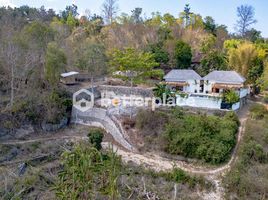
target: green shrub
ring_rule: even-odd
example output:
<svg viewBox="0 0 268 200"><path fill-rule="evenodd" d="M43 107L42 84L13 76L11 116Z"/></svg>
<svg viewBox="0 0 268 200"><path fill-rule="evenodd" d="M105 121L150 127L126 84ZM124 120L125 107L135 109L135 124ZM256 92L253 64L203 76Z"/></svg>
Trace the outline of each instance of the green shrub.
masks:
<svg viewBox="0 0 268 200"><path fill-rule="evenodd" d="M253 104L255 105L251 106L250 111L251 113L250 114L252 119L254 119L259 120L264 118L266 114L267 116L268 112L265 106L264 106L260 104Z"/></svg>
<svg viewBox="0 0 268 200"><path fill-rule="evenodd" d="M224 101L230 104L234 104L238 102L239 102L240 98L238 94L233 90L229 90L225 92L223 97Z"/></svg>
<svg viewBox="0 0 268 200"><path fill-rule="evenodd" d="M11 129L15 128L15 127L12 121L7 121L3 122L3 127L7 129Z"/></svg>
<svg viewBox="0 0 268 200"><path fill-rule="evenodd" d="M237 125L239 125L240 121L239 123L239 119L235 112L231 111L229 112L227 112L224 116L224 120L225 118L228 122L229 119L229 121L233 121L236 122Z"/></svg>
<svg viewBox="0 0 268 200"><path fill-rule="evenodd" d="M161 176L159 177L163 177L168 181L170 181L183 184L188 184L190 188L193 188L198 185L204 188L210 189L212 186L211 182L205 180L204 177L192 176L191 176L181 169L177 168L173 168L173 170L169 172L163 172L163 171L156 173L158 172L150 172L150 176L154 177Z"/></svg>
<svg viewBox="0 0 268 200"><path fill-rule="evenodd" d="M119 183L118 182L119 178L122 168L121 159L113 152L108 152L104 154L96 149L91 147L86 143L77 144L71 152L63 152L62 159L63 167L55 183L54 189L58 199L93 199L100 194L106 195L105 199L118 199L119 194L118 187ZM100 135L100 132L97 133Z"/></svg>
<svg viewBox="0 0 268 200"><path fill-rule="evenodd" d="M263 163L262 162L266 160L266 155L262 146L255 141L249 141L243 145L241 149L242 157L242 159L245 165L246 165L252 162L252 161L257 162Z"/></svg>
<svg viewBox="0 0 268 200"><path fill-rule="evenodd" d="M54 90L46 96L43 100L42 103L44 107L45 116L44 119L47 123L58 123L65 117L67 117L71 110L72 104L71 99L68 95L68 94L62 91L58 90Z"/></svg>
<svg viewBox="0 0 268 200"><path fill-rule="evenodd" d="M151 79L162 80L165 74L163 70L161 69L157 69L159 70L153 70L149 72L150 74Z"/></svg>
<svg viewBox="0 0 268 200"><path fill-rule="evenodd" d="M104 137L103 130L99 129L94 129L90 131L88 135L90 144L94 145L92 146L94 147L98 150L101 150L102 146L101 145L103 138Z"/></svg>
<svg viewBox="0 0 268 200"><path fill-rule="evenodd" d="M26 120L28 120L32 122L33 123L37 123L39 120L45 114L41 112L40 113L41 106L37 104L39 103L32 99L28 99L30 100L23 100L19 102L16 102L12 108L11 107L11 112L14 118L15 118L19 121L22 122Z"/></svg>
<svg viewBox="0 0 268 200"><path fill-rule="evenodd" d="M185 157L196 158L203 160L208 163L217 164L224 162L229 156L236 142L236 135L238 128L238 122L237 118L234 113L227 113L223 119L214 116L196 115L185 115L179 118L174 118L167 124L166 129L164 134L167 141L167 144L165 149L168 153L185 156Z"/></svg>
<svg viewBox="0 0 268 200"><path fill-rule="evenodd" d="M167 176L168 179L178 183L185 182L189 179L191 178L182 170L178 168L175 168L171 171L173 172L168 173Z"/></svg>
<svg viewBox="0 0 268 200"><path fill-rule="evenodd" d="M190 114L185 112L180 108L174 108L169 112L157 111L153 112L147 110L143 110L138 113L136 117L136 127L145 138L145 142L144 149L149 150L164 151L170 154L183 156L189 158L196 158L212 164L218 164L224 162L229 158L230 154L236 143L236 135L238 130L239 122L237 115L233 112L228 112L222 117L212 116L208 116L201 114Z"/></svg>

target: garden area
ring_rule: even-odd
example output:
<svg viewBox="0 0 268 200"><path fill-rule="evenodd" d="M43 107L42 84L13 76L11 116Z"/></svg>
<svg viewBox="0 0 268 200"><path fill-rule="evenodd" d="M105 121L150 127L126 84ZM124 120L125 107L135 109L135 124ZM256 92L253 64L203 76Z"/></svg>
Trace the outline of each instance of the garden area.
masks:
<svg viewBox="0 0 268 200"><path fill-rule="evenodd" d="M219 116L202 114L198 114L186 112L178 108L174 108L168 112L160 111L154 111L156 112L141 110L137 115L135 128L139 131L140 136L144 138L144 144L139 148L143 151L152 151L163 152L169 155L181 156L187 159L196 159L208 164L220 164L226 162L230 156L232 151L236 144L236 135L238 131L239 123L238 119L235 113L231 112L227 112L225 115Z"/></svg>

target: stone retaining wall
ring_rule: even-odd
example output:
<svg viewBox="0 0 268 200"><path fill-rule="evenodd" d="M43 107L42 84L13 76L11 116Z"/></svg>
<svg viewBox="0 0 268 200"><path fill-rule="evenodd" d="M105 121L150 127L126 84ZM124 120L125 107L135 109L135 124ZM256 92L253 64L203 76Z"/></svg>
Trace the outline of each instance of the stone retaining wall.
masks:
<svg viewBox="0 0 268 200"><path fill-rule="evenodd" d="M125 139L125 135L116 123L110 117L105 109L97 108L93 108L85 112L82 112L73 107L72 115L72 119L71 121L72 123L76 123L84 125L101 127L102 128L107 132L111 134L115 140L125 148L132 151L134 149L130 143Z"/></svg>
<svg viewBox="0 0 268 200"><path fill-rule="evenodd" d="M133 87L119 86L101 85L97 88L101 93L104 92L113 92L117 95L123 95L130 96L132 95L141 97L145 98L146 97L153 97L153 93L152 89L154 88L147 88Z"/></svg>

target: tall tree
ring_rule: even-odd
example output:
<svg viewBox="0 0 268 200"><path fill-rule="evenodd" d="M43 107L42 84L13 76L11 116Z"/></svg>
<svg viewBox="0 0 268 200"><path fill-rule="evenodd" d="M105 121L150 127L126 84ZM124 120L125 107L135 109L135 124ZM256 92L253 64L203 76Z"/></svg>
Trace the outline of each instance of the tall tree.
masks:
<svg viewBox="0 0 268 200"><path fill-rule="evenodd" d="M104 22L102 17L98 15L94 14L94 15L90 17L89 22L86 28L90 35L95 35L95 36L99 35L101 31L104 26Z"/></svg>
<svg viewBox="0 0 268 200"><path fill-rule="evenodd" d="M132 12L131 18L132 20L135 24L141 23L143 20L141 16L142 12L142 8L136 8L130 12Z"/></svg>
<svg viewBox="0 0 268 200"><path fill-rule="evenodd" d="M180 41L177 42L175 48L175 54L176 64L177 68L182 69L186 69L191 67L192 55L192 53L190 45L180 40Z"/></svg>
<svg viewBox="0 0 268 200"><path fill-rule="evenodd" d="M166 28L170 28L175 25L176 21L176 18L172 15L168 13L167 13L163 15L163 19L162 20L164 24L164 25Z"/></svg>
<svg viewBox="0 0 268 200"><path fill-rule="evenodd" d="M125 48L127 49L119 50L115 50L111 53L110 58L111 56L110 65L111 66L113 72L119 71L123 72L124 76L123 78L127 78L130 82L132 87L133 83L133 80L140 77L145 78L150 76L152 71L153 71L153 67L157 66L158 64L159 63L155 62L154 55L151 53L147 53L140 51L138 51L133 48Z"/></svg>
<svg viewBox="0 0 268 200"><path fill-rule="evenodd" d="M8 88L10 88L10 106L13 106L15 99L15 92L17 88L16 85L16 80L19 80L17 79L22 78L19 74L19 64L21 60L20 56L22 55L21 49L15 40L15 38L11 36L10 38L2 43L0 43L1 44L1 48L0 52L2 50L0 58L5 63L3 64L7 65L8 77L4 77L7 78L8 78L10 85Z"/></svg>
<svg viewBox="0 0 268 200"><path fill-rule="evenodd" d="M236 26L239 33L242 37L245 37L246 35L246 33L253 24L257 23L257 20L253 17L255 17L255 12L254 7L247 5L242 5L237 8L237 14L238 18Z"/></svg>
<svg viewBox="0 0 268 200"><path fill-rule="evenodd" d="M77 53L77 58L76 65L81 69L87 71L91 79L91 84L93 90L93 86L94 82L93 81L94 77L102 75L106 72L106 58L104 45L93 40L87 39L81 46L78 50Z"/></svg>
<svg viewBox="0 0 268 200"><path fill-rule="evenodd" d="M67 59L62 49L58 48L59 47L55 44L57 43L49 43L48 46L46 54L46 66L45 71L46 79L49 81L50 85L54 87L59 79L60 75L60 72L62 72L67 62Z"/></svg>
<svg viewBox="0 0 268 200"><path fill-rule="evenodd" d="M153 53L156 63L157 61L160 65L163 64L167 64L169 61L169 55L167 51L163 48L163 44L164 43L160 42L156 44L152 44L148 46L148 50L152 53Z"/></svg>
<svg viewBox="0 0 268 200"><path fill-rule="evenodd" d="M115 19L119 10L119 7L117 3L117 0L105 0L102 6L102 10L105 21L107 24L111 24Z"/></svg>
<svg viewBox="0 0 268 200"><path fill-rule="evenodd" d="M186 28L190 23L190 16L192 13L190 11L191 9L189 4L186 4L184 8L184 13L183 11L184 14L185 24Z"/></svg>
<svg viewBox="0 0 268 200"><path fill-rule="evenodd" d="M79 15L78 11L78 7L76 5L72 4L71 6L66 6L65 10L61 12L61 17L65 20L63 21L67 21L67 19L70 14L74 17L78 16Z"/></svg>
<svg viewBox="0 0 268 200"><path fill-rule="evenodd" d="M21 84L20 80L24 80L24 75L27 67L24 64L25 57L24 50L21 46L18 38L21 27L23 21L22 17L14 15L13 10L9 9L8 10L2 9L0 20L0 27L2 27L0 31L0 64L2 65L2 69L3 75L1 75L2 80L0 82L8 84L4 87L10 92L10 101L9 105L12 107L15 101L16 92L22 84Z"/></svg>
<svg viewBox="0 0 268 200"><path fill-rule="evenodd" d="M215 20L210 16L206 16L208 17L205 17L203 24L204 22L204 29L208 32L214 35L216 35L216 31L217 25L215 24Z"/></svg>
<svg viewBox="0 0 268 200"><path fill-rule="evenodd" d="M70 28L74 28L77 24L78 26L78 21L70 12L67 18L66 23Z"/></svg>
<svg viewBox="0 0 268 200"><path fill-rule="evenodd" d="M249 72L255 64L254 63L258 56L258 53L256 48L252 43L246 42L244 43L239 44L237 48L233 48L229 49L228 54L229 59L229 63L230 67L237 71L247 78L249 77Z"/></svg>
<svg viewBox="0 0 268 200"><path fill-rule="evenodd" d="M223 53L219 52L215 50L212 50L203 57L201 61L201 75L206 75L210 72L214 70L227 70L227 62L226 58Z"/></svg>
<svg viewBox="0 0 268 200"><path fill-rule="evenodd" d="M254 43L257 41L261 41L263 39L261 35L261 31L255 30L257 29L252 28L251 30L246 31L245 36L245 38L249 40Z"/></svg>
<svg viewBox="0 0 268 200"><path fill-rule="evenodd" d="M39 79L39 81L36 80L37 85L38 84L42 83L43 77L44 79L45 59L46 51L48 43L54 40L55 33L52 28L43 23L37 22L33 22L25 27L23 33L23 39L26 44L27 47L30 55L35 58L36 62L34 63L33 64L34 68L33 72L34 71L36 75L36 79Z"/></svg>
<svg viewBox="0 0 268 200"><path fill-rule="evenodd" d="M220 25L216 27L216 47L221 50L222 48L223 50L224 42L225 41L229 38L229 34L227 28L228 27L224 25Z"/></svg>

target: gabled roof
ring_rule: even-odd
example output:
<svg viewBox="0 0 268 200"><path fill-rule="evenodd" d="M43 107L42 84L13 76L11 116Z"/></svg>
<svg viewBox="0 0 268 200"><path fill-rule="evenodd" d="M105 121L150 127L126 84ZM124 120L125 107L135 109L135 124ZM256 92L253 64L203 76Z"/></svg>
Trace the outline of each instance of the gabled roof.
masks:
<svg viewBox="0 0 268 200"><path fill-rule="evenodd" d="M72 72L63 73L62 72L61 77L65 78L71 76L79 74L78 72L70 71Z"/></svg>
<svg viewBox="0 0 268 200"><path fill-rule="evenodd" d="M194 71L195 70L185 70L175 69L177 70L172 70L165 76L164 77L165 81L174 82L184 81L191 80L201 80L201 76Z"/></svg>
<svg viewBox="0 0 268 200"><path fill-rule="evenodd" d="M245 78L235 71L213 71L203 78L204 80L215 81L217 83L226 83L239 84L243 84L246 80Z"/></svg>

